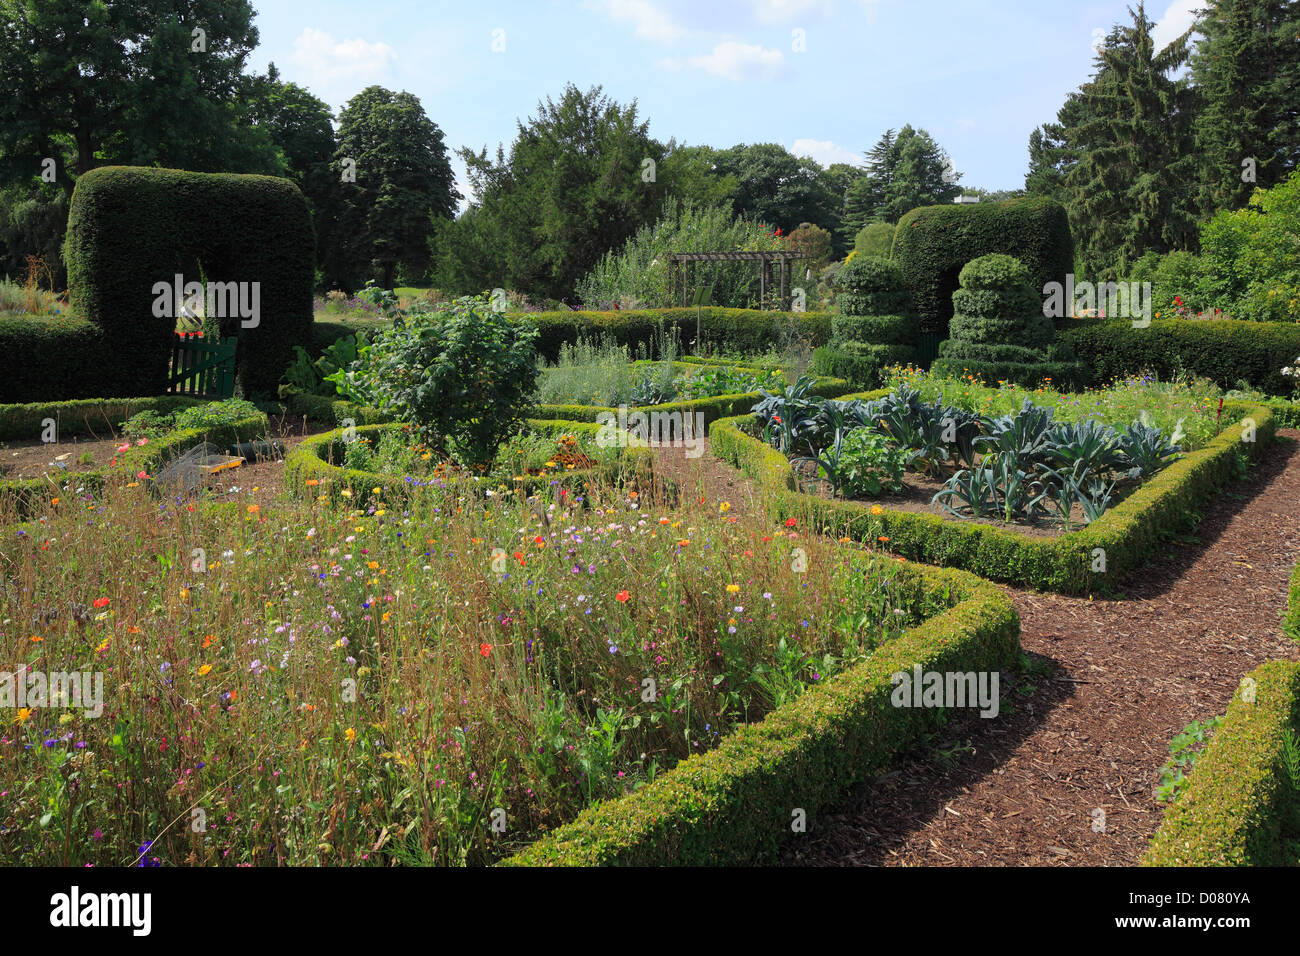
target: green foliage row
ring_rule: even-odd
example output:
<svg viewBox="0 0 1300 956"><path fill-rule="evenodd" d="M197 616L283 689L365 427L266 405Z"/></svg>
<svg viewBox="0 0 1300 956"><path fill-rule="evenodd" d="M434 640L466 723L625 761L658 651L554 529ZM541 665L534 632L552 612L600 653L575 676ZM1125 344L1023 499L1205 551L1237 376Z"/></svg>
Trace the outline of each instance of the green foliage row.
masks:
<svg viewBox="0 0 1300 956"><path fill-rule="evenodd" d="M1241 382L1272 395L1291 395L1295 383L1279 371L1300 356L1300 323L1246 322L1231 320L1201 320L1153 319L1149 327L1135 329L1130 320L1067 320L1059 324L1060 338L1091 368L1095 382L1105 382L1139 371L1152 371L1163 379L1172 379L1182 372L1209 378L1222 388L1235 388Z"/></svg>
<svg viewBox="0 0 1300 956"><path fill-rule="evenodd" d="M539 353L549 361L556 361L562 343L575 343L581 338L602 342L607 336L617 344L633 347L654 342L661 328L670 332L675 329L683 343L692 351L723 350L730 354L764 354L793 337L808 341L812 346L824 345L831 337L831 313L782 312L704 307L698 311L694 308L669 308L652 310L576 311L544 312L531 314L540 330L537 346ZM701 342L694 343L698 321Z"/></svg>
<svg viewBox="0 0 1300 956"><path fill-rule="evenodd" d="M893 675L920 666L924 672L992 672L1010 666L1019 651L1019 618L1013 604L998 588L962 572L912 566L905 573L919 576L937 593L946 593L955 605L880 648L871 658L724 738L715 750L692 756L655 780L623 798L599 804L502 864L516 866L642 866L745 864L771 858L790 829L794 811L804 809L810 825L819 811L842 797L855 782L868 779L907 745L938 726L942 718L938 708L902 708L892 705Z"/></svg>
<svg viewBox="0 0 1300 956"><path fill-rule="evenodd" d="M685 414L703 413L705 423L710 424L715 420L748 412L761 397L758 391L740 394L725 395L639 407L640 411L663 413L679 412ZM578 404L552 405L534 405L529 414L536 418L585 422L595 422L602 413L618 414L618 408ZM848 381L833 377L821 377L813 383L809 394L820 397L833 398L850 391L852 387Z"/></svg>
<svg viewBox="0 0 1300 956"><path fill-rule="evenodd" d="M1073 245L1065 209L1051 199L1031 198L1004 202L921 207L908 213L898 221L892 258L900 267L921 318L921 330L946 334L947 322L952 315L952 294L958 287L958 273L971 260L990 253L1003 253L1017 258L1028 268L1030 286L1040 290L1048 281L1062 281L1073 268Z"/></svg>
<svg viewBox="0 0 1300 956"><path fill-rule="evenodd" d="M1268 407L1233 402L1224 407L1225 420L1234 422L1203 448L1191 452L1155 476L1084 529L1049 538L1032 536L999 526L946 519L936 514L884 509L876 516L871 503L818 497L798 492L788 459L753 434L753 418L743 417L719 420L710 429L710 448L716 456L735 465L759 484L759 494L776 518L797 517L812 529L869 543L886 536L888 550L911 559L967 570L987 578L1048 591L1072 594L1113 591L1115 583L1148 559L1169 536L1196 523L1197 511L1217 490L1240 475L1242 456L1255 457L1272 439L1277 423ZM1242 441L1247 417L1255 423L1254 442ZM884 397L887 389L851 397L869 399ZM1099 552L1104 555L1104 571L1095 569Z"/></svg>
<svg viewBox="0 0 1300 956"><path fill-rule="evenodd" d="M1142 866L1266 866L1295 865L1294 842L1288 852L1287 839L1300 835L1300 797L1285 765L1287 735L1300 730L1300 664L1292 661L1271 661L1252 671L1238 688L1225 716L1205 749L1197 756L1194 770L1176 801L1169 807L1142 860Z"/></svg>
<svg viewBox="0 0 1300 956"><path fill-rule="evenodd" d="M128 379L108 394L160 394L165 390L176 318L154 315L155 283L171 284L178 273L185 282L259 283L260 314L257 326L244 327L238 315L221 319L221 335L239 337L238 376L247 395L273 395L283 372L292 359L292 346L309 342L313 317L314 235L311 216L301 191L289 180L262 176L198 173L167 169L105 166L86 172L78 180L69 211L66 255L72 304L89 323L104 332L107 345L98 360L118 366Z"/></svg>

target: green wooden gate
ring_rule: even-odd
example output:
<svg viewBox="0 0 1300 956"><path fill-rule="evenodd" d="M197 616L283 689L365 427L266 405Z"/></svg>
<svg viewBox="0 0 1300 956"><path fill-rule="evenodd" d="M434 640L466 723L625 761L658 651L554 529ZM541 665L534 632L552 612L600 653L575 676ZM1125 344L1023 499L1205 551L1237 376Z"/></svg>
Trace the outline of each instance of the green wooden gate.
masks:
<svg viewBox="0 0 1300 956"><path fill-rule="evenodd" d="M234 394L236 338L232 337L215 342L178 335L174 343L167 393L216 400L230 398Z"/></svg>

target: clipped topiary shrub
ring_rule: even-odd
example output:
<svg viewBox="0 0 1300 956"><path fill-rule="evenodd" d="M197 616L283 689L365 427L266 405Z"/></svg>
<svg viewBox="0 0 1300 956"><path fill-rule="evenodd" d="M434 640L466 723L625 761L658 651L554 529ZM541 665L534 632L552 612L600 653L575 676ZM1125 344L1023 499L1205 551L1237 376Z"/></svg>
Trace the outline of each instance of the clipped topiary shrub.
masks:
<svg viewBox="0 0 1300 956"><path fill-rule="evenodd" d="M126 380L114 392L121 395L158 394L165 390L177 306L174 283L207 282L203 297L209 316L219 313L222 336L238 336L238 377L247 395L271 395L293 356L292 346L310 344L313 316L314 232L306 199L291 181L274 177L204 173L137 167L99 167L79 178L70 206L65 254L73 305L86 320L103 331L112 349L103 361L121 365Z"/></svg>
<svg viewBox="0 0 1300 956"><path fill-rule="evenodd" d="M990 385L1003 380L1034 388L1048 378L1055 389L1081 388L1087 373L1068 345L1056 342L1053 321L1043 314L1041 303L1031 286L1029 269L1016 258L1001 254L991 254L974 259L959 272L960 289L952 294L955 312L949 326L949 338L940 345L940 357L932 364L933 373L955 377L972 373Z"/></svg>
<svg viewBox="0 0 1300 956"><path fill-rule="evenodd" d="M858 387L870 387L875 384L880 369L890 365L911 363L915 358L918 333L918 320L897 264L881 257L857 255L848 261L836 276L837 293L836 298L841 314L833 318L830 344L814 351L813 367L814 373L846 379Z"/></svg>
<svg viewBox="0 0 1300 956"><path fill-rule="evenodd" d="M967 262L988 254L1001 253L1018 258L1028 270L1028 283L1035 292L1051 281L1062 282L1073 267L1073 244L1065 211L1060 204L1046 198L1022 198L1006 202L920 207L902 217L897 226L892 257L902 271L904 281L913 298L923 331L947 334L949 318L954 314L953 294L958 288L958 275Z"/></svg>

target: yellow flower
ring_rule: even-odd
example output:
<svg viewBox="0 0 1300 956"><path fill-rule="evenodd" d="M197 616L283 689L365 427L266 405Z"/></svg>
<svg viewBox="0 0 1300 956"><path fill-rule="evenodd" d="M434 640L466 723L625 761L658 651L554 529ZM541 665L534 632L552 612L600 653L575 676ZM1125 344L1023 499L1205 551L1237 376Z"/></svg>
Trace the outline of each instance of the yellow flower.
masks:
<svg viewBox="0 0 1300 956"><path fill-rule="evenodd" d="M198 676L205 676L213 670L212 665L206 664L200 667L198 671Z"/></svg>
<svg viewBox="0 0 1300 956"><path fill-rule="evenodd" d="M727 584L726 589L729 594L733 594L737 593L740 589L739 585L733 584Z"/></svg>
<svg viewBox="0 0 1300 956"><path fill-rule="evenodd" d="M247 506L247 512L250 514L255 514L260 512L260 506L255 504Z"/></svg>
<svg viewBox="0 0 1300 956"><path fill-rule="evenodd" d="M179 589L179 597L182 602L188 600L189 594L189 589L183 587Z"/></svg>
<svg viewBox="0 0 1300 956"><path fill-rule="evenodd" d="M345 738L350 742L355 741L357 735L355 729L349 727L345 732Z"/></svg>
<svg viewBox="0 0 1300 956"><path fill-rule="evenodd" d="M373 560L366 563L369 569L377 569L379 566L379 562Z"/></svg>
<svg viewBox="0 0 1300 956"><path fill-rule="evenodd" d="M15 722L21 723L31 718L34 712L31 708L22 708L17 711L16 720Z"/></svg>
<svg viewBox="0 0 1300 956"><path fill-rule="evenodd" d="M725 513L729 511L731 507L730 502L724 501L719 503L719 509L720 513Z"/></svg>
<svg viewBox="0 0 1300 956"><path fill-rule="evenodd" d="M883 514L883 508L878 505L873 505L871 508L871 515L878 516Z"/></svg>

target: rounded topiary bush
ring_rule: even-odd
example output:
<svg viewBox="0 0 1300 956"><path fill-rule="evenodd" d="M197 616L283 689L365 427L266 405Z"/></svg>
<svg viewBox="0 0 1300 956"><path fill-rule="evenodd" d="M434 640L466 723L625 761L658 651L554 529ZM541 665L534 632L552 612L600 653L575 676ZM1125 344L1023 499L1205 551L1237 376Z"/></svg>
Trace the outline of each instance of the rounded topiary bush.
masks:
<svg viewBox="0 0 1300 956"><path fill-rule="evenodd" d="M958 277L960 288L966 290L998 290L1011 289L1030 284L1031 280L1028 268L1016 258L1008 255L995 253L973 259L962 268Z"/></svg>
<svg viewBox="0 0 1300 956"><path fill-rule="evenodd" d="M894 263L882 257L858 255L846 262L836 277L838 315L832 319L832 334L829 346L818 350L814 357L814 369L817 373L843 378L860 387L872 387L878 382L880 370L889 365L911 363L916 357L915 345L918 340L918 321L900 269Z"/></svg>
<svg viewBox="0 0 1300 956"><path fill-rule="evenodd" d="M881 257L858 255L846 263L834 278L837 292L836 301L842 315L866 315L907 313L912 311L911 297L906 288L901 271L895 263Z"/></svg>
<svg viewBox="0 0 1300 956"><path fill-rule="evenodd" d="M1086 382L1086 371L1067 344L1056 342L1053 321L1043 314L1041 302L1030 283L1030 271L1016 258L1002 254L991 254L974 259L959 271L960 287L953 295L954 314L949 325L949 338L940 345L940 357L933 363L932 371L954 377L972 373L989 384L1007 380L1024 386L1036 386L1048 379L1055 388L1078 388Z"/></svg>

